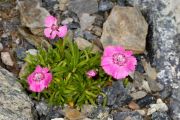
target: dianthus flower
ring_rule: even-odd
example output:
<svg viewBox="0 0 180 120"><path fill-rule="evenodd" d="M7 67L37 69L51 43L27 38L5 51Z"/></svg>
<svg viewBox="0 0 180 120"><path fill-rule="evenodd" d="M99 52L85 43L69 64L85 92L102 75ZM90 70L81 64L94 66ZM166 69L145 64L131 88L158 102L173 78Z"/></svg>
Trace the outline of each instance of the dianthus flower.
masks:
<svg viewBox="0 0 180 120"><path fill-rule="evenodd" d="M89 70L86 74L88 77L89 78L95 77L97 74L98 73L94 70Z"/></svg>
<svg viewBox="0 0 180 120"><path fill-rule="evenodd" d="M117 46L107 46L104 51L103 55L101 59L101 65L105 72L109 75L116 79L122 79L129 75L129 74L135 70L135 65L136 67L137 62L136 58L133 56L132 55L132 51L126 51L123 47Z"/></svg>
<svg viewBox="0 0 180 120"><path fill-rule="evenodd" d="M40 92L44 90L46 88L47 88L52 79L52 75L53 74L49 73L49 69L47 68L42 68L42 67L38 65L34 71L35 72L33 72L29 75L27 79L28 79L29 89L34 92Z"/></svg>
<svg viewBox="0 0 180 120"><path fill-rule="evenodd" d="M57 24L57 19L55 17L51 16L47 16L45 19L45 27L46 27L44 31L45 36L48 38L53 39L57 36L60 37L64 37L67 33L67 26L66 25L62 26L59 27Z"/></svg>

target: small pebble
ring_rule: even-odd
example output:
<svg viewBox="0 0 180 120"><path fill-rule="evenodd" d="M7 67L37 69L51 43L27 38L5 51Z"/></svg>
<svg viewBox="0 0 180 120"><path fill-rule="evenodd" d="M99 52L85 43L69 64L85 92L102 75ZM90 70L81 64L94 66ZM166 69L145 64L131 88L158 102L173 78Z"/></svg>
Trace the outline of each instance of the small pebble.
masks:
<svg viewBox="0 0 180 120"><path fill-rule="evenodd" d="M145 116L146 113L145 110L136 110L140 115Z"/></svg>
<svg viewBox="0 0 180 120"><path fill-rule="evenodd" d="M67 18L61 22L63 24L61 25L66 25L73 22L73 19L71 18Z"/></svg>
<svg viewBox="0 0 180 120"><path fill-rule="evenodd" d="M142 84L142 88L148 92L150 93L151 91L150 87L147 81L143 80Z"/></svg>
<svg viewBox="0 0 180 120"><path fill-rule="evenodd" d="M109 10L113 7L113 3L109 0L100 0L99 5L99 11L105 11Z"/></svg>
<svg viewBox="0 0 180 120"><path fill-rule="evenodd" d="M138 100L137 103L141 108L149 105L155 103L155 98L152 96L149 95L145 96L145 97Z"/></svg>
<svg viewBox="0 0 180 120"><path fill-rule="evenodd" d="M14 65L14 63L11 57L9 52L1 52L1 57L2 61L5 65L12 66Z"/></svg>
<svg viewBox="0 0 180 120"><path fill-rule="evenodd" d="M55 119L50 119L53 120L64 120L64 118L53 118Z"/></svg>
<svg viewBox="0 0 180 120"><path fill-rule="evenodd" d="M132 102L129 103L128 107L134 110L141 108L139 106L139 105L132 101Z"/></svg>
<svg viewBox="0 0 180 120"><path fill-rule="evenodd" d="M168 111L168 107L167 106L161 99L157 99L157 100L156 104L151 104L149 110L148 108L148 112L147 115L151 115L153 113L157 111L165 112Z"/></svg>
<svg viewBox="0 0 180 120"><path fill-rule="evenodd" d="M147 94L147 93L143 91L140 91L132 93L130 95L133 99L134 100L140 99L146 96Z"/></svg>
<svg viewBox="0 0 180 120"><path fill-rule="evenodd" d="M31 54L31 55L35 55L39 52L35 49L29 49L25 52Z"/></svg>

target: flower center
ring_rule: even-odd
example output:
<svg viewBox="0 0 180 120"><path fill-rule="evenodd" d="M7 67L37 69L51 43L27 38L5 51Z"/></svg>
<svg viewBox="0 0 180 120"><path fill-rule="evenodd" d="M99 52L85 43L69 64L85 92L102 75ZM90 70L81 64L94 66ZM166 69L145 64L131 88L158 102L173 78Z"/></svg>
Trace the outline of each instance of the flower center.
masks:
<svg viewBox="0 0 180 120"><path fill-rule="evenodd" d="M118 64L116 65L122 66L126 61L126 60L125 56L119 53L117 53L113 55L113 63Z"/></svg>
<svg viewBox="0 0 180 120"><path fill-rule="evenodd" d="M52 31L58 30L58 26L56 25L52 25L51 29L54 30Z"/></svg>
<svg viewBox="0 0 180 120"><path fill-rule="evenodd" d="M44 74L40 73L35 73L34 78L35 81L40 81L44 79Z"/></svg>

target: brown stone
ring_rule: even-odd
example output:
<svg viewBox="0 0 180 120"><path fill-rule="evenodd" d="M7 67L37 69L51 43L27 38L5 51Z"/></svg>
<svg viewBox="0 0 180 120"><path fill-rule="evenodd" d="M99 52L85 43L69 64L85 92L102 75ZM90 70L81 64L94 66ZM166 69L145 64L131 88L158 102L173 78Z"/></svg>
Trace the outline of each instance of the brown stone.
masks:
<svg viewBox="0 0 180 120"><path fill-rule="evenodd" d="M132 101L132 102L129 103L128 107L131 109L136 110L140 108L139 105Z"/></svg>
<svg viewBox="0 0 180 120"><path fill-rule="evenodd" d="M103 32L101 37L101 41L104 47L110 45L120 45L124 47L128 50L132 50L135 53L143 53L145 49L146 43L146 38L148 27L148 25L141 13L137 8L131 7L125 7L115 6L112 10L108 18L104 24L103 27Z"/></svg>
<svg viewBox="0 0 180 120"><path fill-rule="evenodd" d="M92 52L94 53L97 52L101 52L100 48L86 40L80 37L79 37L75 39L75 43L76 42L79 49L82 50L86 49L87 48L92 48Z"/></svg>
<svg viewBox="0 0 180 120"><path fill-rule="evenodd" d="M85 118L85 116L77 110L72 108L67 107L67 109L66 107L64 111L65 113L65 117L69 119L67 120L83 120L81 119Z"/></svg>

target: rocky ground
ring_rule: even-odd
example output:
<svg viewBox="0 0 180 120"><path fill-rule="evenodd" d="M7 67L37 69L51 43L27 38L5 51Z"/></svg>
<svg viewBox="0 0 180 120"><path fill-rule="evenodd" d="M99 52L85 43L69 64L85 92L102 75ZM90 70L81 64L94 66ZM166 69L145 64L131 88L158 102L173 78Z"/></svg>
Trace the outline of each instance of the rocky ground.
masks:
<svg viewBox="0 0 180 120"><path fill-rule="evenodd" d="M178 5L180 1L165 0L84 0L0 0L0 66L4 67L0 69L0 107L0 120L30 120L34 119L43 120L49 120L53 119L58 120L68 119L73 120L172 120L180 120L180 73L180 66L179 62L180 54L180 8ZM31 100L23 90L17 80L23 73L24 59L27 53L33 54L37 54L36 46L41 45L47 47L51 44L53 44L53 40L50 41L43 37L43 32L44 26L43 22L45 17L50 14L56 16L59 20L59 24L68 25L70 38L74 40L78 45L79 49L83 49L89 46L94 46L94 52L102 52L102 47L111 44L117 44L122 45L127 49L132 50L136 55L138 62L135 72L129 76L130 82L125 89L123 85L122 81L115 81L109 86L103 89L108 98L106 107L102 107L103 96L98 96L97 100L98 106L84 105L81 111L67 107L63 108L59 106L53 106L49 107L43 100L39 102ZM10 73L4 69L10 70Z"/></svg>

